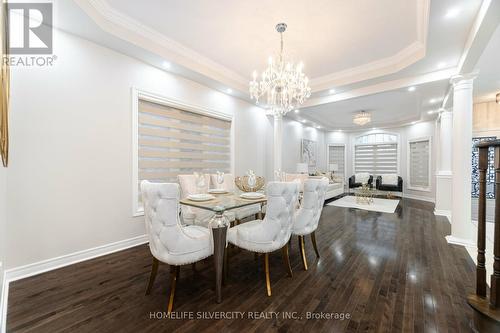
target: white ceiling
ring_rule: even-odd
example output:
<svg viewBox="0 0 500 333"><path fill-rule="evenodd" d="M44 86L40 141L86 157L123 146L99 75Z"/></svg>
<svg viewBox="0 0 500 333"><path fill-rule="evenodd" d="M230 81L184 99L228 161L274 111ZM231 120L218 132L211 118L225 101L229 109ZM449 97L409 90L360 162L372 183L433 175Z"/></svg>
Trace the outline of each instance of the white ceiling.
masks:
<svg viewBox="0 0 500 333"><path fill-rule="evenodd" d="M248 84L252 71L264 69L269 55L276 54L279 48L279 34L273 29L276 23L283 21L288 24L285 40L285 52L295 60L304 60L306 73L312 80L313 94L303 107L302 115L329 129L352 128L352 112L361 109L374 110L374 126L389 126L428 118L426 100L432 98L443 99L448 89L448 79L459 71L461 58L466 48L483 0L366 0L348 1L340 0L290 1L266 0L257 2L222 0L215 1L131 0L74 0L57 3L56 9L59 14L56 23L60 28L139 59L160 68L165 60L172 64L168 70L224 92L231 88L232 95L249 101ZM409 95L405 89L410 86L417 86L416 92ZM449 18L448 13L454 9L458 15Z"/></svg>
<svg viewBox="0 0 500 333"><path fill-rule="evenodd" d="M305 1L301 0L268 0L256 2L250 1L219 0L213 1L185 0L181 1L165 0L126 1L120 0L107 0L110 6L133 19L146 24L153 29L200 54L226 67L244 77L250 78L252 71L266 66L268 56L276 54L279 50L279 35L275 30L276 23L287 22L288 28L284 35L286 52L293 58L304 62L307 73L311 79L362 65L394 55L417 40L417 3L422 0L395 1L391 0L363 1L328 0Z"/></svg>
<svg viewBox="0 0 500 333"><path fill-rule="evenodd" d="M290 117L298 121L305 121L310 124L319 125L330 130L342 129L347 130L354 130L364 128L353 124L352 118L355 113L364 110L369 112L372 118L372 122L366 125L365 128L399 126L403 124L410 124L411 122L432 119L438 114L436 113L428 114L428 110L434 112L438 110L443 98L443 92L447 90L448 80L443 80L416 87L414 91L409 91L406 88L379 93L378 94L343 100L333 103L319 105L299 110L299 113L291 112Z"/></svg>

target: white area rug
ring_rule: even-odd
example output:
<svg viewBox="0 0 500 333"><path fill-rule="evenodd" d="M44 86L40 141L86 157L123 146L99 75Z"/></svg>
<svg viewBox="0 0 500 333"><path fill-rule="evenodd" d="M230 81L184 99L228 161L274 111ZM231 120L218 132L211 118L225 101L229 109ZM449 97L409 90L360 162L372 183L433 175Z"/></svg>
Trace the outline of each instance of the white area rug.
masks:
<svg viewBox="0 0 500 333"><path fill-rule="evenodd" d="M332 206L361 209L371 211L381 212L386 213L394 213L400 201L396 199L391 199L373 198L373 203L369 204L360 204L356 203L356 199L355 196L345 196L326 205Z"/></svg>

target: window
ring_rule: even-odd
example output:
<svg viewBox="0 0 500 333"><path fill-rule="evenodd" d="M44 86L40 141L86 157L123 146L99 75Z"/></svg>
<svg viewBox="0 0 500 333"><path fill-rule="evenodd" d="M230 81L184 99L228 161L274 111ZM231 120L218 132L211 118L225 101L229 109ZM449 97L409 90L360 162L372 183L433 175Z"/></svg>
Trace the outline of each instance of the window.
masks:
<svg viewBox="0 0 500 333"><path fill-rule="evenodd" d="M343 145L329 145L328 148L328 160L329 158L328 164L337 164L338 166L338 171L335 172L335 176L336 175L343 178L345 177L345 146ZM328 171L332 171L330 170L328 169Z"/></svg>
<svg viewBox="0 0 500 333"><path fill-rule="evenodd" d="M356 173L366 172L376 177L376 176L384 174L398 174L398 151L397 136L392 134L379 133L377 134L371 134L358 137L355 142L354 163L354 169Z"/></svg>
<svg viewBox="0 0 500 333"><path fill-rule="evenodd" d="M497 139L497 136L491 137L476 137L472 139L472 192L471 194L472 198L479 198L479 171L478 167L479 157L479 149L474 145L483 141L489 141ZM486 193L487 199L495 199L495 179L494 156L494 148L490 146L488 156L488 165L486 177Z"/></svg>
<svg viewBox="0 0 500 333"><path fill-rule="evenodd" d="M408 189L430 191L430 172L431 168L430 161L430 150L431 142L429 138L421 139L409 141L408 156Z"/></svg>
<svg viewBox="0 0 500 333"><path fill-rule="evenodd" d="M194 172L213 173L217 171L230 172L231 168L231 119L223 119L166 105L155 101L144 100L139 95L137 99L136 126L136 133L134 166L136 174L134 181L134 215L139 215L143 212L140 191L140 182L145 179L154 182L177 182L177 174L190 174Z"/></svg>

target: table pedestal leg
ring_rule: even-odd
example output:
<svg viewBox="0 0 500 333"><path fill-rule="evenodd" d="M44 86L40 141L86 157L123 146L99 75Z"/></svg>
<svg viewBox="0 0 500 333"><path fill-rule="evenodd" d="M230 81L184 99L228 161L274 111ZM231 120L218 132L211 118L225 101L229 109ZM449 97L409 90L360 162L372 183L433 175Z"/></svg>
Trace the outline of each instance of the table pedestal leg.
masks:
<svg viewBox="0 0 500 333"><path fill-rule="evenodd" d="M222 283L223 271L224 255L226 244L226 237L228 226L224 226L222 227L212 228L214 250L215 282L216 300L217 304L222 302Z"/></svg>

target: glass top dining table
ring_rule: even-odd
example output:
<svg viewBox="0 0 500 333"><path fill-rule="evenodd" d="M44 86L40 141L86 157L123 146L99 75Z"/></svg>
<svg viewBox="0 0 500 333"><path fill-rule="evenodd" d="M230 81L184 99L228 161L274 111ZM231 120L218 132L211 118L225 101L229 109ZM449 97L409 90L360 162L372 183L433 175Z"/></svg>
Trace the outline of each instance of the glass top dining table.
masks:
<svg viewBox="0 0 500 333"><path fill-rule="evenodd" d="M239 208L251 205L260 204L262 206L267 202L267 198L265 196L258 199L246 199L240 197L240 193L234 192L229 192L222 194L217 194L211 193L214 197L213 199L205 201L194 201L187 198L181 199L179 204L211 211L214 212L216 217L222 217L225 211ZM216 300L217 304L222 302L222 282L224 267L224 255L227 243L226 240L228 226L227 224L219 225L213 225L209 224L212 234L214 254L215 282ZM261 212L260 217L261 219L262 217Z"/></svg>
<svg viewBox="0 0 500 333"><path fill-rule="evenodd" d="M220 213L225 211L239 208L251 205L258 204L263 204L268 200L265 196L261 198L255 199L246 199L240 197L240 193L234 192L227 192L229 193L217 194L211 193L215 198L210 200L204 201L194 201L187 198L180 200L180 204L202 209L213 211L215 213Z"/></svg>

